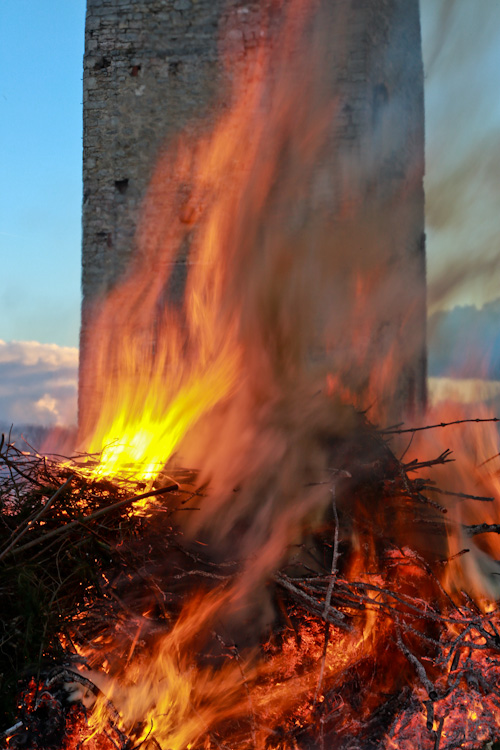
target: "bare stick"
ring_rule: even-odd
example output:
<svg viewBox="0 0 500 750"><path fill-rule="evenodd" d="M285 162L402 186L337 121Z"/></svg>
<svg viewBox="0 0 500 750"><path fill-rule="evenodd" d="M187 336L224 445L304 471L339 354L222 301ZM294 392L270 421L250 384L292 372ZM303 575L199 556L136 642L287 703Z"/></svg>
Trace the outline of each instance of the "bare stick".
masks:
<svg viewBox="0 0 500 750"><path fill-rule="evenodd" d="M491 422L495 423L500 422L500 418L492 417L494 418L485 418L465 419L448 422L443 422L414 428L396 429L391 428L384 430L380 430L379 432L386 435L391 434L395 434L414 433L420 431L438 428L442 428L459 424L470 423L480 423Z"/></svg>
<svg viewBox="0 0 500 750"><path fill-rule="evenodd" d="M12 480L14 482L12 475L12 469L20 476L24 479L32 484L38 485L40 487L44 489L45 485L34 477L27 474L22 471L17 463L8 458L7 452L4 454L0 454L0 460L8 467L11 474ZM7 450L12 447L9 443L7 446ZM16 454L21 455L19 451Z"/></svg>
<svg viewBox="0 0 500 750"><path fill-rule="evenodd" d="M480 468L496 458L500 457L500 453L498 453L494 455L483 461L482 463L478 465L478 468Z"/></svg>
<svg viewBox="0 0 500 750"><path fill-rule="evenodd" d="M332 508L335 521L334 544L331 568L330 579L325 598L324 615L325 617L330 607L332 594L337 572L337 566L339 553L338 549L339 539L339 523L338 514L336 506L335 487L331 487L332 499Z"/></svg>

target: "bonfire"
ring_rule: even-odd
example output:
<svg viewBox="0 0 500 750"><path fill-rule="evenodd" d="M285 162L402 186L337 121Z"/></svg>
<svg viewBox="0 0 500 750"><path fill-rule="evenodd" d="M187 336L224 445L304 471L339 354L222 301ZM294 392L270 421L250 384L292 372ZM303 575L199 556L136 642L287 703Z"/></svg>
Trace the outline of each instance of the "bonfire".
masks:
<svg viewBox="0 0 500 750"><path fill-rule="evenodd" d="M336 102L326 101L317 75L329 59L330 42L314 3L292 0L271 46L265 34L245 65L235 66L235 94L214 125L182 137L160 157L144 206L133 262L126 277L94 308L81 392L93 397L82 404L78 453L70 457L47 455L3 437L0 450L2 656L3 741L5 748L207 750L341 750L368 749L478 750L500 737L500 632L498 543L498 444L495 417L480 410L471 417L450 406L438 413L414 409L410 422L390 426L395 411L401 412L400 386L422 344L422 332L414 325L425 305L419 285L409 285L392 248L370 244L382 222L404 235L403 216L385 195L366 208L354 182L333 208L313 199L322 183L321 161L333 144L329 127ZM170 304L172 270L180 258L186 269L181 304ZM384 321L403 293L405 305L396 337L387 337Z"/></svg>
<svg viewBox="0 0 500 750"><path fill-rule="evenodd" d="M427 558L400 539L404 529L411 540L428 537L435 551L453 529L439 500L444 492L428 476L451 462L448 451L423 462L398 460L389 448L390 435L362 422L354 442L335 456L343 461L324 478L331 505L321 524L307 531L259 592L259 610L235 607L248 576L248 560L216 559L210 547L186 540L179 513L194 513L208 498L196 481L196 472L174 469L149 491L132 482L112 483L87 477L93 458L81 455L70 462L22 451L6 441L2 445L4 538L2 553L2 603L5 616L4 720L18 698L18 720L4 735L6 747L75 748L83 744L98 748L165 747L388 748L480 748L499 734L500 613L494 605L456 588L451 594L443 583L457 558ZM486 524L461 526L470 547L458 550L458 559L474 554L472 537L499 529ZM492 497L451 492L453 504L491 505ZM272 601L271 617L263 621L262 612ZM424 431L450 428L439 423ZM393 518L400 517L398 540Z"/></svg>

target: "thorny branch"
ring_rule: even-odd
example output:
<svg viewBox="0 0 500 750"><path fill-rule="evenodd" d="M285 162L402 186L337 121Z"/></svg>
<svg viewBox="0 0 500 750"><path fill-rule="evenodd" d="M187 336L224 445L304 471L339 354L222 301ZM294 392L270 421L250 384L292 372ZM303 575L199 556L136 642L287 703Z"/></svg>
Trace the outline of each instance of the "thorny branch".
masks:
<svg viewBox="0 0 500 750"><path fill-rule="evenodd" d="M494 418L473 418L450 421L451 422L442 422L424 426L411 428L406 428L392 427L380 430L381 435L387 435L411 433L433 429L469 423L495 423L500 422L500 418L492 417Z"/></svg>

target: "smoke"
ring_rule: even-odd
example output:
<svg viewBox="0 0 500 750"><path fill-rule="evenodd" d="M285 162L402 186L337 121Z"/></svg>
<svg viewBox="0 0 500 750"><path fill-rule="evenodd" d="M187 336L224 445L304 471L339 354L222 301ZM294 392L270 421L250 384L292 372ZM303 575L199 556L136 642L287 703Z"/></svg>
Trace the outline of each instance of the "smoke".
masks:
<svg viewBox="0 0 500 750"><path fill-rule="evenodd" d="M382 96L373 133L373 121L358 124L360 132L357 148L348 147L338 132L347 100L339 96L338 73L345 66L346 18L334 18L331 9L322 4L304 34L292 26L291 34L272 46L271 58L258 60L264 71L254 100L245 101L245 125L230 120L210 137L219 176L212 165L203 195L195 184L190 186L191 211L202 216L191 238L190 271L186 286L186 329L196 333L199 317L212 321L211 336L234 337L240 360L238 375L230 393L202 418L180 444L178 461L201 469L200 482L209 484L209 496L198 512L187 515L182 525L221 555L250 561L240 593L248 598L258 588L281 559L289 543L300 543L306 527L320 523L335 484L335 442L348 442L361 427L361 419L337 395L343 387L372 407L372 418L391 420L388 395L399 419L403 401L396 403L394 382L422 348L422 269L407 248L419 244L419 155L402 165L400 161L420 124L400 118L404 92L398 91L390 102ZM380 176L391 157L407 172L404 192ZM143 243L150 241L151 217L159 214L152 192L143 227ZM242 163L241 142L251 156L235 178L230 165ZM236 80L236 108L249 84ZM154 180L161 187L172 165L167 163ZM192 148L196 173L206 156ZM333 395L327 394L326 373L333 373ZM189 306L194 298L198 307L195 321ZM224 136L224 154L218 152L220 135ZM236 143L230 140L230 131L236 129ZM392 45L386 55L393 57L396 52Z"/></svg>
<svg viewBox="0 0 500 750"><path fill-rule="evenodd" d="M157 165L146 198L137 238L137 252L128 276L103 302L90 329L84 379L93 378L92 404L84 404L82 426L83 448L91 453L109 445L110 466L141 461L149 469L168 459L200 470L199 482L210 485L199 511L182 514L181 523L187 535L205 541L215 558L237 558L244 570L233 607L248 622L266 609L263 584L293 544L299 545L311 526L317 528L330 504L342 462L339 447L355 440L364 423L351 404L370 409L370 418L393 424L411 399L422 403L425 313L422 170L421 71L419 64L419 32L417 11L384 20L400 41L387 42L387 60L376 44L368 55L365 48L371 18L359 4L294 1L263 23L262 44L250 50L242 62L231 44L226 65L229 87L215 123L201 124L168 146ZM408 55L408 40L416 57Z"/></svg>
<svg viewBox="0 0 500 750"><path fill-rule="evenodd" d="M426 216L428 240L429 298L431 313L438 307L472 303L479 306L497 297L500 278L500 266L498 248L499 224L496 196L500 187L500 162L498 156L498 143L500 135L500 108L498 102L498 92L500 84L500 56L497 31L500 27L500 5L494 0L472 3L467 0L452 0L436 3L431 0L422 0L421 4L426 82Z"/></svg>

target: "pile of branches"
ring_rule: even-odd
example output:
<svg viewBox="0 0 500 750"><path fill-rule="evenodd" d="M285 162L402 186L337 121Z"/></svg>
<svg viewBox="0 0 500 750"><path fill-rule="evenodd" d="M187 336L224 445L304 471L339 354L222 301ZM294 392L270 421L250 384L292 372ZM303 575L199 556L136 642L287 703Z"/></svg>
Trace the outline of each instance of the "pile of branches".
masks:
<svg viewBox="0 0 500 750"><path fill-rule="evenodd" d="M39 679L50 667L67 661L67 652L63 646L64 638L69 645L81 618L85 618L89 636L103 624L89 616L99 606L113 617L120 605L105 590L105 572L112 570L117 578L131 575L149 561L142 545L142 531L147 515L132 513L133 504L145 499L160 497L178 486L171 482L161 488L147 492L138 484L91 480L81 472L81 462L92 463L92 456L73 461L56 456L49 457L40 455L28 445L19 446L9 442L3 434L0 443L0 607L2 614L0 625L0 726L8 727L15 713L20 684L27 678ZM159 526L158 534L171 531L166 517Z"/></svg>
<svg viewBox="0 0 500 750"><path fill-rule="evenodd" d="M84 703L71 701L68 683L79 683L85 692L98 695L98 688L78 673L86 643L101 641L108 661L113 658L113 643L121 643L120 652L132 653L138 637L130 625L147 609L152 631L169 629L189 596L198 586L215 586L236 576L237 563L215 563L186 545L172 518L203 495L196 487L196 472L175 470L151 491L138 483L97 481L81 470L96 458L83 456L70 460L39 455L27 445L22 449L2 437L0 448L0 605L3 614L0 635L1 672L0 719L5 747L63 750L79 747L79 730L87 721ZM386 530L354 510L346 513L332 494L331 523L314 541L315 565L289 563L269 582L277 606L272 638L261 641L263 653L277 650L291 633L299 644L305 627L314 631L323 644L318 682L304 722L291 715L269 731L268 748L340 748L344 750L386 748L437 750L489 748L500 733L500 612L483 613L465 593L453 599L443 590L436 569L447 560L432 564L419 553L387 537ZM377 496L383 498L389 517L397 510L413 526L419 522L427 533L445 534L445 510L426 490L437 490L428 479L416 478L414 473L451 460L447 452L430 461L406 464L393 455L384 435L367 426L366 439L378 445L378 459L364 465L362 451L344 468L359 502ZM336 633L353 630L370 611L376 631L384 627L385 658L395 667L385 690L373 678L378 668L376 653L359 660L339 678L329 679L326 667L328 648ZM343 532L355 518L358 537L375 534L385 576L365 571L361 579L353 580L345 574L350 542ZM109 725L104 734L90 741L87 747L133 749L134 738L124 733L117 711L109 703ZM223 726L206 738L209 747L226 747ZM160 748L152 736L141 747ZM112 622L112 637L101 639ZM259 716L249 716L249 725L256 726ZM472 705L476 719L465 719ZM234 646L227 652L231 659L238 655Z"/></svg>

